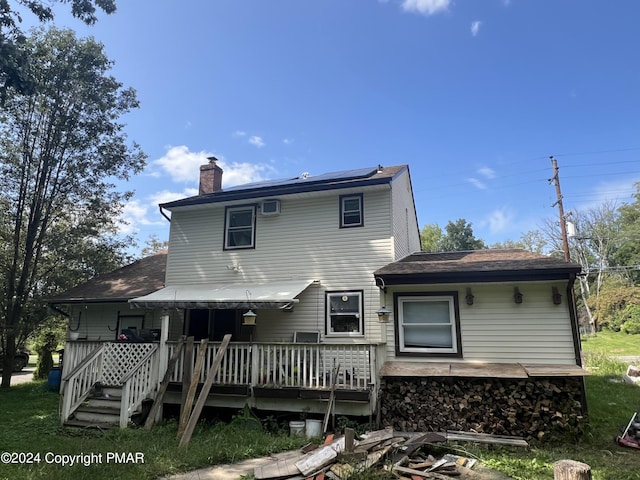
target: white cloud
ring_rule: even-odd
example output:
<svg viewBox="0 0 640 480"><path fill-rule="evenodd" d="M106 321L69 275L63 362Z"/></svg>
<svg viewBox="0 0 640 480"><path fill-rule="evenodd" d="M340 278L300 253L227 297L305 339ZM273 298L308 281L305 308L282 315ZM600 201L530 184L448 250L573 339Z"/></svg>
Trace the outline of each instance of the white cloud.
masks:
<svg viewBox="0 0 640 480"><path fill-rule="evenodd" d="M474 37L478 35L480 27L482 22L476 20L471 23L471 33Z"/></svg>
<svg viewBox="0 0 640 480"><path fill-rule="evenodd" d="M294 139L286 138L285 139L284 137L283 142L286 145L290 145L294 143Z"/></svg>
<svg viewBox="0 0 640 480"><path fill-rule="evenodd" d="M151 220L149 212L152 209L158 208L154 205L150 204L145 204L139 200L135 199L126 203L120 216L120 218L124 223L120 223L119 230L121 234L130 234L138 232L141 225L159 225L163 222Z"/></svg>
<svg viewBox="0 0 640 480"><path fill-rule="evenodd" d="M265 142L263 140L260 136L251 136L248 141L251 144L259 148L260 148L265 146Z"/></svg>
<svg viewBox="0 0 640 480"><path fill-rule="evenodd" d="M198 152L191 152L187 146L170 147L165 155L159 159L152 162L153 166L159 167L163 173L168 174L173 182L191 182L197 186L199 178L199 167L207 163L212 153L204 151ZM218 156L218 165L223 169L222 188L242 184L255 182L267 179L270 175L275 173L274 168L267 164L256 164L245 162L227 162L224 157ZM184 198L186 192L181 192L177 198ZM161 176L156 171L153 176ZM193 196L198 193L194 190Z"/></svg>
<svg viewBox="0 0 640 480"><path fill-rule="evenodd" d="M489 227L490 233L495 234L500 233L506 231L510 226L512 222L513 218L512 214L508 212L506 208L500 208L502 209L497 209L490 213L486 221Z"/></svg>
<svg viewBox="0 0 640 480"><path fill-rule="evenodd" d="M487 188L487 185L480 180L475 178L467 178L466 181L470 183L477 188L483 190Z"/></svg>
<svg viewBox="0 0 640 480"><path fill-rule="evenodd" d="M487 179L491 179L495 178L496 175L494 170L488 167L484 166L476 170L482 176Z"/></svg>
<svg viewBox="0 0 640 480"><path fill-rule="evenodd" d="M165 173L169 175L174 182L197 182L199 177L199 166L208 163L207 157L213 154L204 151L198 152L191 152L187 146L180 146L170 147L164 156L152 162L152 166L158 166Z"/></svg>
<svg viewBox="0 0 640 480"><path fill-rule="evenodd" d="M417 13L425 15L432 15L446 11L451 3L451 0L402 0L402 9L408 12Z"/></svg>
<svg viewBox="0 0 640 480"><path fill-rule="evenodd" d="M234 138L235 137L242 137L246 136L246 132L245 131L237 130L233 133Z"/></svg>

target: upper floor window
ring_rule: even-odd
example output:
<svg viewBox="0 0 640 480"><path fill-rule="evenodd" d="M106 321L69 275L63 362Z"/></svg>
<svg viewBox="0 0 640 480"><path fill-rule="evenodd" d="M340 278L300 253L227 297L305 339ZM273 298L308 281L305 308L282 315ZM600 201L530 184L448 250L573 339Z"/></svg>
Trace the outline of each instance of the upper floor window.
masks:
<svg viewBox="0 0 640 480"><path fill-rule="evenodd" d="M358 194L354 195L345 195L340 197L340 228L349 227L356 227L364 225L363 202L363 198L362 194Z"/></svg>
<svg viewBox="0 0 640 480"><path fill-rule="evenodd" d="M341 292L327 292L327 335L363 335L363 299L361 291L343 291Z"/></svg>
<svg viewBox="0 0 640 480"><path fill-rule="evenodd" d="M432 295L398 295L396 299L397 303L398 323L398 354L431 354L451 356L461 356L460 325L456 292L444 292Z"/></svg>
<svg viewBox="0 0 640 480"><path fill-rule="evenodd" d="M254 204L248 206L232 207L227 207L226 211L224 249L255 248L255 228L256 208Z"/></svg>

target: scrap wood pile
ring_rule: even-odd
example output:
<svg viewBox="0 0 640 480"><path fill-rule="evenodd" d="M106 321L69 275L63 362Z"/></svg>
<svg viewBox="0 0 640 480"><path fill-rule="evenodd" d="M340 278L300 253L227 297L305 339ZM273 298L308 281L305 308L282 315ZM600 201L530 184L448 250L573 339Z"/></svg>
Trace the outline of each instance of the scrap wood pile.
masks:
<svg viewBox="0 0 640 480"><path fill-rule="evenodd" d="M463 440L487 443L498 443L522 446L526 446L527 442L520 438L483 435L461 432L433 433L420 433L394 432L392 428L366 433L359 440L355 439L353 429L346 428L343 436L328 435L322 446L309 445L289 458L278 460L266 465L255 468L254 475L257 480L274 479L301 480L346 480L352 475L366 471L385 471L397 479L418 480L426 479L445 480L478 480L482 478L473 468L479 463L474 459L448 454L434 456L428 453L429 447L437 446L451 440Z"/></svg>

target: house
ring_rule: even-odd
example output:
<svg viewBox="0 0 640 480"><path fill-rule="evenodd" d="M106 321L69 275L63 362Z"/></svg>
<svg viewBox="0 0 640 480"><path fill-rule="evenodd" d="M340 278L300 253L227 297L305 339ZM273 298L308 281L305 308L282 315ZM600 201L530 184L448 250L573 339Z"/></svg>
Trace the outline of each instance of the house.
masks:
<svg viewBox="0 0 640 480"><path fill-rule="evenodd" d="M329 398L335 398L335 414L375 416L381 423L404 429L463 426L486 432L545 434L547 427L533 421L551 410L574 423L581 419L585 407L572 285L580 266L519 250L495 250L433 254L420 253L419 229L408 165L367 168L222 188L222 170L213 158L200 168L200 191L196 196L160 205L161 211L171 223L168 254L151 257L111 275L111 284L100 278L51 300L52 305L70 316L70 336L65 349L62 421L80 417L78 410L96 382L122 388L119 422L124 427L143 400L154 392L182 336L193 337L193 348L181 349L164 402L179 404L188 386L187 380L201 351L205 362L199 380L204 382L227 333L232 339L215 376L207 406L240 408L246 404L258 409L324 414ZM508 407L497 405L483 413L492 422L474 420L468 407L475 403L490 404L497 395L499 389ZM135 278L135 272L160 272L160 265L166 268L163 282ZM100 294L88 294L99 285L105 285ZM519 394L515 405L506 393ZM126 290L134 285L147 291Z"/></svg>

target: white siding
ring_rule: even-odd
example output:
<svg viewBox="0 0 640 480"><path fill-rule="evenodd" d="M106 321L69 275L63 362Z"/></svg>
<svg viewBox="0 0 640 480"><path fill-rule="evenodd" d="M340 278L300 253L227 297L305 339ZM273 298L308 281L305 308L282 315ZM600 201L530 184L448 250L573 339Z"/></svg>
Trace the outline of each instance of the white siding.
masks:
<svg viewBox="0 0 640 480"><path fill-rule="evenodd" d="M394 260L398 260L410 254L417 252L421 250L418 221L414 203L411 182L409 175L406 171L402 176L395 180L392 186L392 222L394 245Z"/></svg>
<svg viewBox="0 0 640 480"><path fill-rule="evenodd" d="M173 212L171 224L170 245L167 267L167 285L184 284L203 284L246 283L249 297L251 283L276 283L280 280L299 279L318 280L320 285L309 288L301 297L293 312L259 311L258 325L255 329L254 338L261 341L291 340L294 330L320 330L324 335L325 290L363 290L365 310L365 336L336 339L347 343L355 340L380 341L380 331L375 312L379 307L379 291L374 282L373 271L393 261L394 255L391 233L391 210L389 188L360 189L351 193L364 193L364 227L339 228L339 194L335 191L295 198L281 197L281 215L267 217L257 214L255 249L223 251L224 205L215 205ZM233 265L241 266L238 272L228 269Z"/></svg>
<svg viewBox="0 0 640 480"><path fill-rule="evenodd" d="M393 305L393 292L413 292L458 291L463 359L444 359L448 361L477 361L501 363L520 363L570 365L576 365L572 332L564 283L531 282L519 284L514 283L394 287L386 292L388 305ZM438 357L424 357L396 356L394 321L392 318L386 326L387 357L405 361L437 361ZM554 305L552 301L552 286L556 286L562 294L562 304ZM466 287L471 288L474 296L474 304L470 306L465 303ZM523 304L515 304L513 297L515 285L523 295Z"/></svg>
<svg viewBox="0 0 640 480"><path fill-rule="evenodd" d="M116 332L118 328L118 316L139 315L144 316L144 329L161 328L160 312L141 309L131 309L127 303L107 303L101 304L73 305L70 309L69 327L71 331L77 332L81 339L96 341L112 341L116 339ZM142 329L142 322L138 319L121 318L120 329L132 326Z"/></svg>

